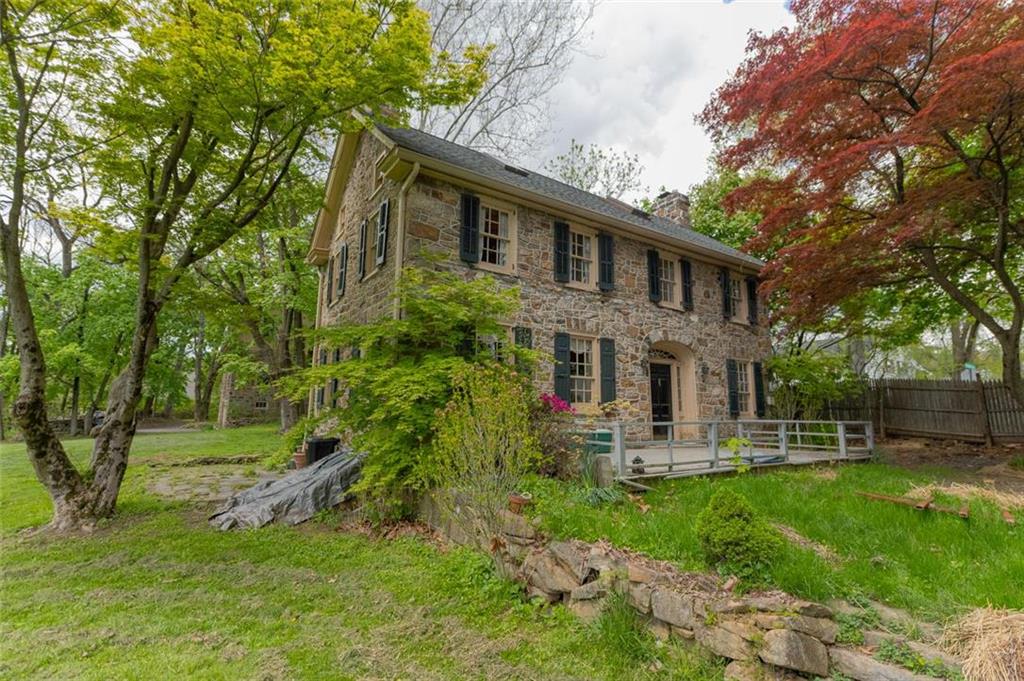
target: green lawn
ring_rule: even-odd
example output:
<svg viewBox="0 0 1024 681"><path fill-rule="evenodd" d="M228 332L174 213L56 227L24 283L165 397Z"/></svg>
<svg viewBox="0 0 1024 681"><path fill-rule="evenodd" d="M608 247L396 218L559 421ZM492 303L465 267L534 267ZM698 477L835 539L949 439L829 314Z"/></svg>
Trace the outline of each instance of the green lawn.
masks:
<svg viewBox="0 0 1024 681"><path fill-rule="evenodd" d="M640 678L721 679L721 665L672 645L660 646L618 613L589 628L563 610L542 608L523 602L515 586L495 578L484 558L463 550L443 552L416 537L385 541L337 531L328 520L296 528L270 527L261 530L221 533L205 524L205 509L148 495L144 482L158 470L147 464L215 455L262 454L275 450L280 442L270 427L138 436L117 517L88 537L27 536L17 530L47 522L49 511L47 497L33 477L22 446L3 445L0 454L0 678L150 679L182 677L208 679L378 678ZM88 458L89 440L67 443L77 462ZM649 671L657 660L664 665L660 672Z"/></svg>
<svg viewBox="0 0 1024 681"><path fill-rule="evenodd" d="M590 540L602 539L677 563L688 569L703 569L693 521L716 488L728 487L744 495L773 522L785 524L809 539L834 549L841 559L832 565L810 550L788 544L781 558L763 578L770 584L811 599L871 597L931 619L942 619L970 607L988 605L1024 609L1024 524L1008 527L992 504L971 502L969 520L866 499L853 494L858 490L900 495L914 485L940 480L944 472L912 472L878 463L847 465L824 471L802 469L736 476L664 481L642 499L651 509L645 513L630 500L596 507L586 504L582 492L547 480L536 481L534 510L542 516L545 527L555 535ZM947 499L946 503L958 507L959 501Z"/></svg>

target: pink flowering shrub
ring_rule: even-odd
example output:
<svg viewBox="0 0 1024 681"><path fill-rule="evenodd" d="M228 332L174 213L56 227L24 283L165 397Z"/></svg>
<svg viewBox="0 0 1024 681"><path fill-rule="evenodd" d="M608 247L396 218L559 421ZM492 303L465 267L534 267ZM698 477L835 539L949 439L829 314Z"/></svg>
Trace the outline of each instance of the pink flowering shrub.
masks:
<svg viewBox="0 0 1024 681"><path fill-rule="evenodd" d="M531 417L533 428L542 449L541 474L562 479L571 479L579 474L580 451L579 434L574 419L577 410L569 403L556 395L549 393L538 394Z"/></svg>
<svg viewBox="0 0 1024 681"><path fill-rule="evenodd" d="M543 393L538 396L541 402L547 406L553 414L567 413L571 415L575 415L577 410L569 403L555 394L549 393Z"/></svg>

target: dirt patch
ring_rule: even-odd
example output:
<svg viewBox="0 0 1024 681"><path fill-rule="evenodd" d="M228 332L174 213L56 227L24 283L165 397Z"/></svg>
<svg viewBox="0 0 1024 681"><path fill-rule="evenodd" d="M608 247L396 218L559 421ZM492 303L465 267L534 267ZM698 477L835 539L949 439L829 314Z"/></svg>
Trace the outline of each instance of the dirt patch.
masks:
<svg viewBox="0 0 1024 681"><path fill-rule="evenodd" d="M949 470L951 480L1017 493L1024 493L1024 474L1009 466L1010 462L1024 455L1024 443L991 446L950 440L900 438L887 440L879 445L880 454L886 463L910 469L925 467L941 467Z"/></svg>

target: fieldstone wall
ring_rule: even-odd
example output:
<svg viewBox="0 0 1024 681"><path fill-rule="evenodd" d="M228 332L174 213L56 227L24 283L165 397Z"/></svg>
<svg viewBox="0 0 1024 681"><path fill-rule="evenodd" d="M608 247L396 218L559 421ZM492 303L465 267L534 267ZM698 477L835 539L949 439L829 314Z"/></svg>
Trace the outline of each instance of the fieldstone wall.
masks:
<svg viewBox="0 0 1024 681"><path fill-rule="evenodd" d="M520 515L504 512L498 552L505 573L522 583L528 596L566 606L586 622L599 617L611 594L620 594L646 621L651 632L659 638L691 642L731 661L726 670L726 681L828 677L834 673L859 681L927 681L931 678L876 659L869 652L837 643L839 628L833 608L776 591L733 594L729 583L716 575L681 571L669 564L599 542L549 541L540 532L535 523ZM455 543L472 544L459 525L443 517L428 496L421 502L421 517ZM920 643L917 648L925 659L937 658L958 671L958 661ZM870 634L900 641L889 634L865 632L866 644Z"/></svg>
<svg viewBox="0 0 1024 681"><path fill-rule="evenodd" d="M563 332L615 339L617 359L617 398L628 400L638 413L633 418L650 420L649 350L658 341L678 343L693 352L697 404L692 418L727 417L726 358L758 362L770 353L770 343L763 313L759 326L722 320L718 265L691 257L693 269L695 310L686 312L649 301L646 253L653 245L624 235L615 235L615 291L582 290L554 281L552 246L554 215L518 204L518 257L516 275L493 274L501 284L521 288L522 310L507 324L531 328L534 348L553 353L554 333ZM407 251L413 259L419 253L440 253L448 267L472 277L478 271L459 260L460 187L424 176L410 188ZM543 391L553 391L553 367L549 362L539 367L537 381Z"/></svg>

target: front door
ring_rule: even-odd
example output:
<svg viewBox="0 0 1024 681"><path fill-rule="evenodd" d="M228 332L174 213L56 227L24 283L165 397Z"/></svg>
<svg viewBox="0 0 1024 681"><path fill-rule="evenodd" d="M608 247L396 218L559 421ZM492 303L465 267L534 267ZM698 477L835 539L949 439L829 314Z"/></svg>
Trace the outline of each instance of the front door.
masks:
<svg viewBox="0 0 1024 681"><path fill-rule="evenodd" d="M673 418L672 389L671 382L671 365L665 364L652 364L650 366L650 375L652 422L671 422ZM654 439L668 439L669 426L653 426L653 435Z"/></svg>

